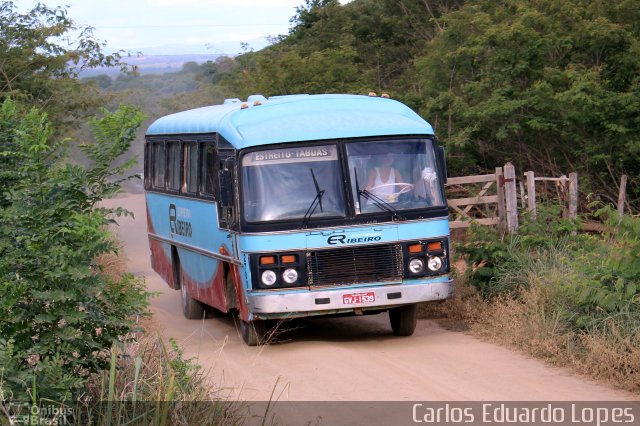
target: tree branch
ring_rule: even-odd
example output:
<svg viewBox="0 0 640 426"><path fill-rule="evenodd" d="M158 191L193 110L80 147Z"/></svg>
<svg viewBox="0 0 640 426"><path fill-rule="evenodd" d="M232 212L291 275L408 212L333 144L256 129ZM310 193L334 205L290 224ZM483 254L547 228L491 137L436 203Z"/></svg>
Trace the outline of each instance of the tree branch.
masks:
<svg viewBox="0 0 640 426"><path fill-rule="evenodd" d="M424 0L422 1L429 15L430 15L439 31L443 31L444 28L440 25L436 17L433 13L433 11L432 11L428 0Z"/></svg>

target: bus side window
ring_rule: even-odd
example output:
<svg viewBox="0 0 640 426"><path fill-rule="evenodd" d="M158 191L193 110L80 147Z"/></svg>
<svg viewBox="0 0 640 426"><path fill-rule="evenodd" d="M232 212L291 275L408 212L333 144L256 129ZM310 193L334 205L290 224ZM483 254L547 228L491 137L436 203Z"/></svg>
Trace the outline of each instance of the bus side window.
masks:
<svg viewBox="0 0 640 426"><path fill-rule="evenodd" d="M181 144L176 142L172 142L168 144L168 189L174 191L180 191L180 186L182 173L181 172Z"/></svg>
<svg viewBox="0 0 640 426"><path fill-rule="evenodd" d="M151 149L151 145L148 141L144 145L144 152L143 156L144 160L143 169L143 183L145 190L150 190L150 171L149 166L150 168Z"/></svg>
<svg viewBox="0 0 640 426"><path fill-rule="evenodd" d="M165 159L165 144L162 142L152 143L152 164L151 171L153 176L152 181L154 189L159 189L164 190L165 186L165 170L166 166Z"/></svg>
<svg viewBox="0 0 640 426"><path fill-rule="evenodd" d="M183 153L184 162L183 167L183 176L182 191L193 194L197 193L198 187L198 144L194 142L189 142L184 144Z"/></svg>
<svg viewBox="0 0 640 426"><path fill-rule="evenodd" d="M220 171L218 177L219 198L217 199L220 228L233 228L235 220L234 218L233 195L233 157L229 157L229 153L225 151L221 155L218 166Z"/></svg>
<svg viewBox="0 0 640 426"><path fill-rule="evenodd" d="M202 168L202 174L201 191L205 196L214 197L216 192L216 182L217 178L216 173L216 153L215 146L211 144L203 144L201 153L202 160L201 164Z"/></svg>

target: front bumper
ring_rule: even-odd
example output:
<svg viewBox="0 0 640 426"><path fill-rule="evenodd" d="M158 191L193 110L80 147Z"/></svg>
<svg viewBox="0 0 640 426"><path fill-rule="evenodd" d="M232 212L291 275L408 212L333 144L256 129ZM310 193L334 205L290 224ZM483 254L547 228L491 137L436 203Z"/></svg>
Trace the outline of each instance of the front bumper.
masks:
<svg viewBox="0 0 640 426"><path fill-rule="evenodd" d="M339 288L283 293L253 293L248 296L248 308L254 318L290 318L314 315L335 314L371 310L379 310L401 305L448 299L453 296L453 280L444 276L444 280L415 284L400 284L380 286L351 288L345 289ZM369 302L347 304L343 303L343 296L358 293L371 293L375 293L375 301Z"/></svg>

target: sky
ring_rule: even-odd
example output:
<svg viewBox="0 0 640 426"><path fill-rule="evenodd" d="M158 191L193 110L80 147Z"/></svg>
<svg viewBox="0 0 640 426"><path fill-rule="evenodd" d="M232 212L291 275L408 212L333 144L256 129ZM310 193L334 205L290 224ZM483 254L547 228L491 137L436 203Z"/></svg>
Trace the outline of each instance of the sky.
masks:
<svg viewBox="0 0 640 426"><path fill-rule="evenodd" d="M119 50L138 51L147 54L163 54L200 53L205 54L240 53L240 42L248 43L251 48L258 50L268 44L265 37L288 33L291 19L295 14L295 8L303 4L305 0L39 0L50 7L68 6L69 15L77 24L94 27L94 36L107 43L106 52ZM23 0L13 0L21 13L31 9L39 1Z"/></svg>

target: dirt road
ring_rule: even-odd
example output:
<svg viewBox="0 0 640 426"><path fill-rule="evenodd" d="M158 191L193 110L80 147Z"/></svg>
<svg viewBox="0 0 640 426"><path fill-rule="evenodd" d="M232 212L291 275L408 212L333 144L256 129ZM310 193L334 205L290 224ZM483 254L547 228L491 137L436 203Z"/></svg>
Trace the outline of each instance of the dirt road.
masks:
<svg viewBox="0 0 640 426"><path fill-rule="evenodd" d="M195 357L221 386L229 391L232 398L246 400L268 400L275 388L275 397L280 400L333 401L427 401L431 400L476 401L499 400L521 401L566 400L622 400L635 399L630 395L572 376L565 370L544 366L541 362L500 347L480 341L466 334L445 330L434 321L420 320L414 336L406 338L393 337L386 314L375 316L303 321L292 324L294 328L280 336L281 342L262 347L246 347L242 341L237 327L231 318L213 318L202 321L188 321L181 315L179 292L171 290L151 269L146 233L144 195L130 195L111 201L134 212L135 220L121 218L118 232L125 245L131 272L145 276L149 290L163 293L152 301L152 309L159 328L168 337L173 337L185 347L187 357Z"/></svg>

